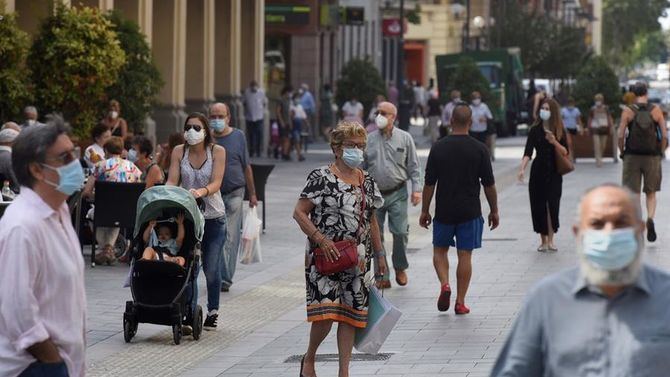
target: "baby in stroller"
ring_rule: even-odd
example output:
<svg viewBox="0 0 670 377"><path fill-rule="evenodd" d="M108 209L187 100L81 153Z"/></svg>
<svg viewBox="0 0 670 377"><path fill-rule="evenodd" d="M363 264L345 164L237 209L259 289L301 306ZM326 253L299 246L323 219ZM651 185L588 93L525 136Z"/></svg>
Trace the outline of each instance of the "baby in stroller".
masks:
<svg viewBox="0 0 670 377"><path fill-rule="evenodd" d="M159 259L175 263L183 267L185 264L185 259L177 255L183 243L185 235L184 222L184 213L179 213L175 219L177 226L177 235L175 239L173 236L173 230L168 222L159 222L155 220L150 221L143 234L143 240L145 245L149 245L143 250L142 259L149 260L154 260ZM151 235L155 228L157 232L157 241L152 245L150 241Z"/></svg>

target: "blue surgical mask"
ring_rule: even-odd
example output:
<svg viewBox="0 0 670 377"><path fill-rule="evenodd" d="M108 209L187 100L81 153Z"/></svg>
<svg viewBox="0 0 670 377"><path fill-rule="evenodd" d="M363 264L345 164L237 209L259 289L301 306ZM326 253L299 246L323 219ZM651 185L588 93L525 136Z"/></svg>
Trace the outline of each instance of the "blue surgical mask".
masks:
<svg viewBox="0 0 670 377"><path fill-rule="evenodd" d="M227 125L225 119L212 119L211 122L212 128L213 128L215 132L221 132L225 129Z"/></svg>
<svg viewBox="0 0 670 377"><path fill-rule="evenodd" d="M73 160L73 161L63 166L56 168L45 164L41 164L45 167L56 171L59 176L59 180L58 184L45 180L46 183L56 188L56 190L68 196L72 195L75 192L83 187L85 178L82 166L78 160Z"/></svg>
<svg viewBox="0 0 670 377"><path fill-rule="evenodd" d="M623 228L614 230L610 232L595 230L589 230L584 233L582 242L584 255L587 261L597 268L607 271L613 271L620 270L630 265L635 258L638 251L638 241L634 228Z"/></svg>
<svg viewBox="0 0 670 377"><path fill-rule="evenodd" d="M127 159L131 162L135 163L138 159L137 155L137 151L134 149L130 149L128 152Z"/></svg>
<svg viewBox="0 0 670 377"><path fill-rule="evenodd" d="M360 166L364 159L363 151L357 148L344 148L343 151L342 159L345 164L351 168L354 169Z"/></svg>
<svg viewBox="0 0 670 377"><path fill-rule="evenodd" d="M551 116L551 110L541 109L539 113L540 118L545 121L549 120Z"/></svg>

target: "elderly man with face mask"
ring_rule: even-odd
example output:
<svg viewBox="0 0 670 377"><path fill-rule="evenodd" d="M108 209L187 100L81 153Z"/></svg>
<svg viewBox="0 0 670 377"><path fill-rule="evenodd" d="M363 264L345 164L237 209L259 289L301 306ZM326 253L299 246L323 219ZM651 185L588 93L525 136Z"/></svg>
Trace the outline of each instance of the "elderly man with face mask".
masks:
<svg viewBox="0 0 670 377"><path fill-rule="evenodd" d="M385 220L388 214L389 229L393 237L393 253L392 258L395 271L396 282L403 287L409 280L405 271L409 267L406 255L409 231L407 207L408 198L407 181L411 181L411 203L415 206L420 203L423 186L420 167L413 138L409 133L394 126L397 115L397 108L391 102L380 102L377 106L377 112L375 120L378 130L369 134L365 158L365 167L377 183L384 198L384 205L377 210L377 218L382 234L382 243ZM377 285L382 288L390 287L388 273Z"/></svg>
<svg viewBox="0 0 670 377"><path fill-rule="evenodd" d="M613 185L605 185L589 190L580 202L578 223L573 227L576 236L579 267L558 273L543 280L531 290L492 372L491 376L666 376L670 367L670 327L668 321L670 274L642 263L644 224L636 197L626 189Z"/></svg>

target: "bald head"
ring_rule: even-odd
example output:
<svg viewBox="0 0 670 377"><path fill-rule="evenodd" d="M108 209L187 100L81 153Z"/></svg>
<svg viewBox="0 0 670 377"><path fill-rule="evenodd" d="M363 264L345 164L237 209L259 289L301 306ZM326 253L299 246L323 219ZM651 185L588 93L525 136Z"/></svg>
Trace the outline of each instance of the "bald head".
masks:
<svg viewBox="0 0 670 377"><path fill-rule="evenodd" d="M470 126L472 119L472 112L469 106L465 105L457 105L452 112L451 122L450 123L452 128L464 129Z"/></svg>
<svg viewBox="0 0 670 377"><path fill-rule="evenodd" d="M209 114L211 119L215 119L219 117L221 117L228 118L230 114L228 106L224 103L219 102L212 104L209 108Z"/></svg>
<svg viewBox="0 0 670 377"><path fill-rule="evenodd" d="M582 232L586 230L602 230L609 231L614 229L632 227L642 232L644 225L641 214L641 210L637 197L627 189L613 184L606 184L594 188L588 191L583 197L579 205L578 212L578 223L574 229L576 233Z"/></svg>
<svg viewBox="0 0 670 377"><path fill-rule="evenodd" d="M14 131L20 132L21 130L20 126L17 123L10 121L4 124L0 130L9 129L16 130Z"/></svg>
<svg viewBox="0 0 670 377"><path fill-rule="evenodd" d="M391 127L387 127L386 129L390 130L395 121L397 117L397 110L396 106L389 102L384 101L377 104L377 110L378 114L387 118L388 120L388 125L391 125Z"/></svg>

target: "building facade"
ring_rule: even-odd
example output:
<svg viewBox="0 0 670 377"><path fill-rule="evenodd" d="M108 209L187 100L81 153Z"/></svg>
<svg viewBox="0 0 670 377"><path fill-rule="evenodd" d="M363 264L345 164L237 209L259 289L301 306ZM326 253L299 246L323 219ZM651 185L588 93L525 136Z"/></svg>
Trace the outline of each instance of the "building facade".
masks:
<svg viewBox="0 0 670 377"><path fill-rule="evenodd" d="M181 131L187 112L206 110L208 105L215 101L224 101L230 104L235 124L244 129L244 121L239 98L243 86L254 78L260 82L263 76L264 36L264 0L57 0L68 6L80 6L95 7L104 11L118 10L127 18L137 22L147 39L165 84L159 95L160 105L152 114L153 122L149 122L146 132L161 142L171 133ZM17 11L19 27L35 36L42 19L52 12L53 0L5 0L5 12Z"/></svg>

